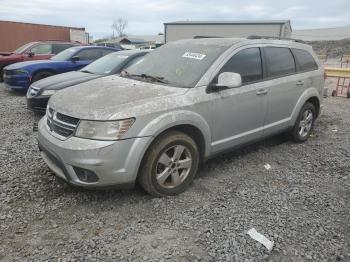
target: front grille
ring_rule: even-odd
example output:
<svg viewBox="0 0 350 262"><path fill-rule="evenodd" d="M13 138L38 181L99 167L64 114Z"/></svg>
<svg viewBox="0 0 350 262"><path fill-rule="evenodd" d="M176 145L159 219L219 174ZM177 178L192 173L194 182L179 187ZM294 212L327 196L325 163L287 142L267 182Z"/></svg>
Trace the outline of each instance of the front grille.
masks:
<svg viewBox="0 0 350 262"><path fill-rule="evenodd" d="M77 125L79 121L79 119L65 115L58 112L57 112L56 116L59 120L70 124Z"/></svg>
<svg viewBox="0 0 350 262"><path fill-rule="evenodd" d="M65 115L61 113L55 111L51 108L49 108L47 112L47 125L50 131L62 137L66 138L72 136L74 133L79 121L79 119Z"/></svg>
<svg viewBox="0 0 350 262"><path fill-rule="evenodd" d="M4 68L3 73L3 74L9 76L14 75L14 71L12 70L5 70Z"/></svg>

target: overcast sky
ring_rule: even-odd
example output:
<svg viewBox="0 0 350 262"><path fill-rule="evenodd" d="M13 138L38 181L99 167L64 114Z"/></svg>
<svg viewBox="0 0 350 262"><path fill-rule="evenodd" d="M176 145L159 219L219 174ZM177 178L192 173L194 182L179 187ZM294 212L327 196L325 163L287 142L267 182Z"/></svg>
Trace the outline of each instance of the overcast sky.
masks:
<svg viewBox="0 0 350 262"><path fill-rule="evenodd" d="M114 19L121 17L126 18L129 22L126 32L130 34L156 34L163 31L163 22L186 20L240 20L263 19L291 19L293 29L317 28L350 25L350 0L331 0L327 1L317 0L259 0L242 1L226 0L193 0L189 1L181 0L25 0L0 0L0 20L5 20L80 27L84 27L95 39L111 35L112 33L111 25Z"/></svg>

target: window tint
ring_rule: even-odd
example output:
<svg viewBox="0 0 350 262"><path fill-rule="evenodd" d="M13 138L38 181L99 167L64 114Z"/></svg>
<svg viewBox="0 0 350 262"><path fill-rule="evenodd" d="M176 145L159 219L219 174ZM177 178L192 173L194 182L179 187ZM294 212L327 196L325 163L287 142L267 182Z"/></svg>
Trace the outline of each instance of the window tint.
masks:
<svg viewBox="0 0 350 262"><path fill-rule="evenodd" d="M102 50L102 56L104 56L113 52L116 52L113 50Z"/></svg>
<svg viewBox="0 0 350 262"><path fill-rule="evenodd" d="M73 47L73 45L69 44L52 44L52 52L53 54L57 54L63 51L68 48Z"/></svg>
<svg viewBox="0 0 350 262"><path fill-rule="evenodd" d="M299 67L299 71L306 71L317 70L318 68L317 64L311 54L305 50L297 49L292 49L293 52L298 62Z"/></svg>
<svg viewBox="0 0 350 262"><path fill-rule="evenodd" d="M293 73L296 71L295 68L295 63L294 58L289 48L277 47L267 47L266 46L265 51L267 58L269 76L272 77L281 76Z"/></svg>
<svg viewBox="0 0 350 262"><path fill-rule="evenodd" d="M257 81L263 79L262 72L262 68L261 57L259 48L248 48L238 52L232 57L223 67L220 71L219 74L223 72L232 72L240 74L242 78L242 83L247 83Z"/></svg>
<svg viewBox="0 0 350 262"><path fill-rule="evenodd" d="M144 58L143 55L141 56L135 57L127 63L124 67L124 69L125 69L135 64L137 64L141 62Z"/></svg>
<svg viewBox="0 0 350 262"><path fill-rule="evenodd" d="M31 53L32 51L35 55L46 54L51 54L52 52L52 45L50 44L40 44L36 46L31 49Z"/></svg>
<svg viewBox="0 0 350 262"><path fill-rule="evenodd" d="M100 49L86 49L81 51L75 56L77 56L81 59L79 60L95 60L101 57L102 55L102 50Z"/></svg>

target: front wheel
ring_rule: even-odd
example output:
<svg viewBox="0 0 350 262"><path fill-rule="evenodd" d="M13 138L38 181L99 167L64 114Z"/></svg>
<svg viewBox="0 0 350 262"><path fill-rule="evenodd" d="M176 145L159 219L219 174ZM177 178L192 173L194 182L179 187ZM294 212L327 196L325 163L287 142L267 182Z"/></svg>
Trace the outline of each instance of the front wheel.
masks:
<svg viewBox="0 0 350 262"><path fill-rule="evenodd" d="M139 178L139 182L144 189L150 194L158 197L162 196L177 195L185 190L193 180L198 168L199 162L199 153L198 146L192 138L182 132L172 131L162 135L155 140L148 150L143 160L140 171Z"/></svg>
<svg viewBox="0 0 350 262"><path fill-rule="evenodd" d="M314 121L316 117L316 111L315 107L312 103L306 102L300 111L296 122L293 128L290 133L291 138L296 142L302 142L306 141L309 137L313 128Z"/></svg>

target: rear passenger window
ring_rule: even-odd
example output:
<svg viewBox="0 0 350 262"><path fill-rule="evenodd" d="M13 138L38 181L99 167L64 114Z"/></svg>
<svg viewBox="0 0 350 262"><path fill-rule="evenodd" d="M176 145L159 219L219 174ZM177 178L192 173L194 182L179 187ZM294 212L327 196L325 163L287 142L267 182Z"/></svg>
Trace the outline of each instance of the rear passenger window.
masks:
<svg viewBox="0 0 350 262"><path fill-rule="evenodd" d="M268 69L268 76L271 77L277 77L287 75L296 72L294 58L289 48L277 47L265 47L265 53L267 57Z"/></svg>
<svg viewBox="0 0 350 262"><path fill-rule="evenodd" d="M101 57L102 55L102 49L89 49L91 48L80 51L77 55L80 59L81 60L95 60Z"/></svg>
<svg viewBox="0 0 350 262"><path fill-rule="evenodd" d="M317 70L318 68L317 64L311 54L305 50L297 49L292 49L293 52L295 56L299 66L298 71L306 71Z"/></svg>
<svg viewBox="0 0 350 262"><path fill-rule="evenodd" d="M53 44L52 47L52 52L53 54L57 54L66 49L75 46L71 44Z"/></svg>
<svg viewBox="0 0 350 262"><path fill-rule="evenodd" d="M259 48L248 48L238 52L232 57L222 68L219 73L226 72L230 72L239 73L242 78L242 83L248 83L257 81L262 79L262 65L260 52Z"/></svg>

